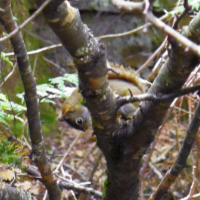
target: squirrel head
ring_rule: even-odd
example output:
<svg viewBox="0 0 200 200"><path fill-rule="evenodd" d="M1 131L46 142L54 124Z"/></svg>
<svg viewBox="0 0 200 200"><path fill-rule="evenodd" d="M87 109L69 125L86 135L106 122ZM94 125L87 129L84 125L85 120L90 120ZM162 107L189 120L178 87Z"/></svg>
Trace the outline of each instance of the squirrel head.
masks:
<svg viewBox="0 0 200 200"><path fill-rule="evenodd" d="M66 111L67 110L63 110L61 115L62 116L58 117L58 121L63 121L67 122L70 126L79 130L85 131L89 128L90 124L90 113L86 106L81 105L75 109Z"/></svg>

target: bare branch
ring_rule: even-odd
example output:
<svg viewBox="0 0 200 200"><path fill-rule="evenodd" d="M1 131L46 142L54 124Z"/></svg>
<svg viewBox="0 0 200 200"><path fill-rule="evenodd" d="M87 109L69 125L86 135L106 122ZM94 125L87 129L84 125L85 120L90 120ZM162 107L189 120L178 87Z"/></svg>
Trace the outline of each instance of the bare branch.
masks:
<svg viewBox="0 0 200 200"><path fill-rule="evenodd" d="M31 21L45 8L52 0L46 0L41 6L40 8L35 11L31 17L30 17L19 26L17 27L11 32L6 36L2 38L0 38L0 42L2 42L12 37L13 36L24 27Z"/></svg>
<svg viewBox="0 0 200 200"><path fill-rule="evenodd" d="M30 136L32 144L33 160L36 164L39 169L43 179L43 182L47 189L49 194L49 198L52 200L61 198L61 192L56 183L56 180L52 172L51 167L49 164L45 154L45 150L43 138L39 113L37 94L36 89L36 85L30 65L29 59L25 45L22 37L20 32L16 32L14 36L10 38L17 60L18 66L23 83L25 92L25 98L27 109L27 117L29 125ZM8 34L18 29L17 25L13 17L10 4L12 2L8 1L0 1L0 7L6 11L0 13L0 19L6 30Z"/></svg>
<svg viewBox="0 0 200 200"><path fill-rule="evenodd" d="M145 27L150 27L153 25L150 23L148 23L132 30L128 31L124 33L113 34L103 35L96 38L100 39L105 39L110 38L123 37L128 36L143 30ZM159 19L163 21L163 20L167 19L170 14L171 13L166 13L166 14L159 18Z"/></svg>
<svg viewBox="0 0 200 200"><path fill-rule="evenodd" d="M200 56L200 47L196 44L181 34L177 32L172 28L161 21L157 18L150 12L149 11L146 15L147 20L153 24L153 25L161 30L171 37L176 39L176 41L177 41L184 46L186 51L192 51L199 56ZM126 12L132 12L132 13L137 10L141 10L142 9L141 5L139 6L138 7L138 3L122 1L112 0L111 1L115 7L116 6L119 9ZM141 4L143 4L142 2Z"/></svg>
<svg viewBox="0 0 200 200"><path fill-rule="evenodd" d="M53 45L37 49L38 50L34 50L27 52L27 55L32 55L41 53L41 52L53 49L62 47L62 44L55 44L57 45ZM6 53L4 53L2 54L6 57L14 56L14 52L10 52Z"/></svg>
<svg viewBox="0 0 200 200"><path fill-rule="evenodd" d="M143 2L131 2L127 1L115 0L110 0L113 5L117 8L122 11L129 12L131 13L135 11L140 11L140 12L144 9L145 3Z"/></svg>
<svg viewBox="0 0 200 200"><path fill-rule="evenodd" d="M171 101L175 98L181 96L183 96L187 94L192 93L196 91L200 90L200 84L194 86L189 88L183 89L179 91L168 94L167 94L160 96L154 94L148 93L136 95L132 95L129 97L119 97L118 103L119 107L118 108L124 105L125 104L129 103L133 102L132 103L140 101L145 101L162 102L166 102Z"/></svg>
<svg viewBox="0 0 200 200"><path fill-rule="evenodd" d="M196 44L187 38L170 27L161 21L157 18L150 12L146 15L147 18L152 24L158 28L163 31L171 37L176 39L176 41L183 45L186 48L185 51L192 51L199 56L200 56L200 47Z"/></svg>
<svg viewBox="0 0 200 200"><path fill-rule="evenodd" d="M102 193L98 191L93 189L94 188L85 187L78 184L74 185L76 184L71 183L67 182L69 183L62 181L58 181L58 184L61 189L63 189L74 190L74 191L86 193L92 195L96 197L102 198Z"/></svg>
<svg viewBox="0 0 200 200"><path fill-rule="evenodd" d="M165 46L167 42L167 36L165 39L155 52L151 55L148 59L137 71L139 73L149 66L155 57L159 55L165 47Z"/></svg>

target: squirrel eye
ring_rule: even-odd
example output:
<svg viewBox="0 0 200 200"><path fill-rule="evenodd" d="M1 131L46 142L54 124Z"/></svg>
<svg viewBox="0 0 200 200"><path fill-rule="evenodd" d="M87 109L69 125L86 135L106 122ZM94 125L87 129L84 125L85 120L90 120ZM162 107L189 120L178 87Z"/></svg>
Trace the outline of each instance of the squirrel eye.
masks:
<svg viewBox="0 0 200 200"><path fill-rule="evenodd" d="M76 121L77 124L80 125L83 123L83 119L81 118L77 118Z"/></svg>

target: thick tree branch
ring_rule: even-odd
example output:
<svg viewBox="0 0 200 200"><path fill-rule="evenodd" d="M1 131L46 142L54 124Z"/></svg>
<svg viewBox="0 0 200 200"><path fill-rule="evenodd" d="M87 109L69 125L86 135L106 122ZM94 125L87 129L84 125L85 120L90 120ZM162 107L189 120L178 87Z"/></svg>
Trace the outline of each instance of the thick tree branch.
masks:
<svg viewBox="0 0 200 200"><path fill-rule="evenodd" d="M11 37L11 41L17 60L18 66L23 83L25 92L25 98L27 109L27 115L29 126L30 136L32 144L33 159L39 169L42 176L43 181L49 193L49 198L53 200L56 199L60 199L61 195L60 189L58 187L56 183L56 179L52 173L51 168L46 157L45 152L44 143L41 129L41 125L39 113L38 102L36 90L36 86L34 78L32 73L30 64L25 45L21 35L18 31L14 36ZM0 21L4 26L8 34L12 32L13 30L17 30L17 25L12 15L11 8L11 4L10 0L6 0L4 1L0 1L0 7L4 10L0 12Z"/></svg>

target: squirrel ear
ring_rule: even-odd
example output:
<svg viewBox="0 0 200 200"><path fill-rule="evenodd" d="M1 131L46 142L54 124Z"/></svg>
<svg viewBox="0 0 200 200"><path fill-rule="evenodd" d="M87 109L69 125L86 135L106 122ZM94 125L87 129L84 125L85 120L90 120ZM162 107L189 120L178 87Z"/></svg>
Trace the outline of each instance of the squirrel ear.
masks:
<svg viewBox="0 0 200 200"><path fill-rule="evenodd" d="M57 119L59 122L63 122L64 120L64 116L60 114L57 118Z"/></svg>
<svg viewBox="0 0 200 200"><path fill-rule="evenodd" d="M64 114L60 114L57 118L58 121L61 122L66 121L64 120L69 119L69 116L65 114L63 115Z"/></svg>
<svg viewBox="0 0 200 200"><path fill-rule="evenodd" d="M58 115L57 120L60 122L64 121L63 116L59 116Z"/></svg>

